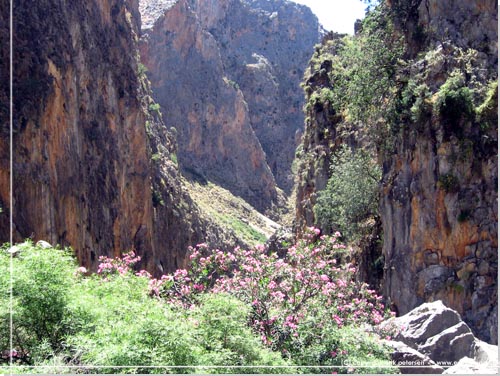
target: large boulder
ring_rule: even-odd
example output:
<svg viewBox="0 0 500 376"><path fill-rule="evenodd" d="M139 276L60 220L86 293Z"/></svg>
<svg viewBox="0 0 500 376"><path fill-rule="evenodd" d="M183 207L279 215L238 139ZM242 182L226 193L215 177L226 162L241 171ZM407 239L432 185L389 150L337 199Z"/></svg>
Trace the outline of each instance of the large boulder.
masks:
<svg viewBox="0 0 500 376"><path fill-rule="evenodd" d="M399 367L402 374L413 374L417 373L428 374L441 374L445 371L427 356L399 341L388 341L388 345L392 347L394 351L391 355L391 359L394 365Z"/></svg>
<svg viewBox="0 0 500 376"><path fill-rule="evenodd" d="M430 303L426 303L416 308L403 316L390 319L379 325L377 329L380 333L391 334L394 340L387 342L395 350L391 357L395 365L400 366L401 373L443 373L444 369L448 368L445 373L470 373L478 370L482 372L491 373L497 369L498 355L498 347L486 343L475 338L470 329L457 312L447 307L440 300Z"/></svg>

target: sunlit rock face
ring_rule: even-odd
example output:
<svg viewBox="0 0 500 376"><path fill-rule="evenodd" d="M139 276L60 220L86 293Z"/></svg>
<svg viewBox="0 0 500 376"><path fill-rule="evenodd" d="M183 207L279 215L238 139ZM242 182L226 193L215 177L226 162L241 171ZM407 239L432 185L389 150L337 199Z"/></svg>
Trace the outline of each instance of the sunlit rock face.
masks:
<svg viewBox="0 0 500 376"><path fill-rule="evenodd" d="M317 20L307 8L284 1L275 1L262 3L231 0L217 1L179 1L164 7L164 14L158 16L152 28L144 27L141 55L151 81L155 98L161 106L167 124L178 130L179 160L182 170L188 174L201 174L244 198L262 212L275 205L279 195L277 187L290 192L292 186L291 165L296 145L296 134L303 126L302 104L304 99L299 85L303 72L312 50L319 37ZM152 19L157 15L150 11L153 2L143 1L141 5L143 19Z"/></svg>

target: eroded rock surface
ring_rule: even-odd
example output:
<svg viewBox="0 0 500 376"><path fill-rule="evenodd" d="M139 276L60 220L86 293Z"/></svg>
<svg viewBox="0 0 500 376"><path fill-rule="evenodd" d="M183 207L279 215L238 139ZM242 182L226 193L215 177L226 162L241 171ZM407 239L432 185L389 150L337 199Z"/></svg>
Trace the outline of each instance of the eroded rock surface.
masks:
<svg viewBox="0 0 500 376"><path fill-rule="evenodd" d="M392 358L396 365L401 365L401 373L454 373L458 371L469 371L474 370L492 373L498 365L498 346L490 345L474 337L470 329L457 312L447 307L440 300L430 303L425 303L400 317L390 319L380 324L377 330L392 334L394 340L386 342L395 349ZM411 367L415 364L419 367Z"/></svg>
<svg viewBox="0 0 500 376"><path fill-rule="evenodd" d="M163 15L149 11L154 1L141 1L142 16L149 21L145 24L141 54L144 63L148 68L155 98L161 104L166 123L178 129L179 164L186 175L201 176L217 183L244 198L263 213L278 204L278 187L290 192L293 180L291 166L297 139L295 134L303 128L303 98L299 85L306 63L319 36L318 23L308 8L284 1L261 2L234 0L213 1L203 0L190 1L180 0L173 5L165 6ZM149 19L158 17L153 26Z"/></svg>
<svg viewBox="0 0 500 376"><path fill-rule="evenodd" d="M385 276L385 294L389 296L402 315L424 302L440 299L459 312L478 337L497 344L497 275L498 265L497 236L497 119L487 124L485 115L468 117L462 114L460 107L447 117L430 115L405 130L395 143L395 150L384 159L384 174L380 208L384 234ZM473 92L497 79L497 4L492 1L461 1L447 7L448 2L432 1L420 1L409 11L404 30L421 30L409 36L409 45L416 57L411 62L409 77L428 87L431 93L437 93L448 79L458 72L466 77L464 84ZM498 101L496 92L489 100L491 105L491 116L495 117ZM393 2L393 10L402 7L402 2Z"/></svg>

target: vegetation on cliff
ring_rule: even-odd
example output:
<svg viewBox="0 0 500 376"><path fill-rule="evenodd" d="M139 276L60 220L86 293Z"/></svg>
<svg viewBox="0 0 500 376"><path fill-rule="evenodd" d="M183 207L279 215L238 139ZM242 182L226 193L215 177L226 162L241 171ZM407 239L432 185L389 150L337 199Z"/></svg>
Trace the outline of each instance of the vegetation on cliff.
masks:
<svg viewBox="0 0 500 376"><path fill-rule="evenodd" d="M385 297L402 314L424 302L439 299L464 314L465 320L479 337L496 344L497 298L496 289L497 253L497 159L497 77L496 40L490 40L489 32L462 20L481 16L481 24L490 25L497 20L492 3L460 2L455 13L436 1L392 1L380 3L369 12L354 36L329 34L316 48L303 84L306 95L306 130L298 152L296 233L300 236L305 226L318 225L326 232L339 230L359 247L358 259L366 281L375 269L380 271L379 280L370 282L381 286ZM465 266L469 264L470 272L464 277Z"/></svg>

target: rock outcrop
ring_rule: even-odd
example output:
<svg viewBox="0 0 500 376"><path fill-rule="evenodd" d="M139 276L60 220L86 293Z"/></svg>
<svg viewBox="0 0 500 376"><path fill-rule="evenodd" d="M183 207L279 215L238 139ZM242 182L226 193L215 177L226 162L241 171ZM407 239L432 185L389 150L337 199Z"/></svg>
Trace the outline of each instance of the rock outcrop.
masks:
<svg viewBox="0 0 500 376"><path fill-rule="evenodd" d="M497 233L497 91L484 95L488 82L497 80L497 4L492 1L455 1L450 9L441 1L422 1L406 14L407 23L399 26L405 30L420 30L419 35L411 34L408 40L415 58L409 61L408 76L429 92L429 104L444 98L449 109L436 114L437 106L410 126L405 128L396 139L392 153L384 157L384 174L380 208L384 234L383 249L385 257L385 293L403 315L423 302L439 299L459 312L478 338L497 344L497 272L498 268ZM476 110L467 110L467 104L453 104L445 92L455 78L463 76L463 81L455 86L466 87L464 93L470 92ZM393 2L393 9L397 11L403 2Z"/></svg>
<svg viewBox="0 0 500 376"><path fill-rule="evenodd" d="M142 16L145 22L141 47L141 56L147 68L156 101L160 104L167 124L178 129L179 163L186 176L203 176L242 197L262 212L266 212L278 203L279 187L291 191L291 166L297 133L303 126L301 107L304 102L298 86L310 52L319 35L317 20L307 8L282 1L262 2L250 2L238 0L210 1L200 0L194 1L180 0L173 3L159 4L149 1L141 1Z"/></svg>
<svg viewBox="0 0 500 376"><path fill-rule="evenodd" d="M474 337L470 329L457 312L447 307L440 300L430 303L426 303L414 309L405 315L397 318L390 319L380 324L377 330L393 334L393 339L387 343L395 349L392 358L395 364L400 367L402 373L453 373L457 370L464 370L465 366L487 373L495 373L498 364L498 347L483 342Z"/></svg>

